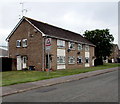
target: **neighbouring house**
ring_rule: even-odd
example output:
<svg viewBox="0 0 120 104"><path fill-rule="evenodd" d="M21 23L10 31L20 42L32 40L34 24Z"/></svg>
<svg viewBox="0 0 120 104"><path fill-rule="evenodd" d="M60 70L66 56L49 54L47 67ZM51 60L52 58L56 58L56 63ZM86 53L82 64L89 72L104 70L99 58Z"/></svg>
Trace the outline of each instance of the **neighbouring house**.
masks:
<svg viewBox="0 0 120 104"><path fill-rule="evenodd" d="M120 49L119 51L119 56L118 54L119 59L118 57L118 63L120 63Z"/></svg>
<svg viewBox="0 0 120 104"><path fill-rule="evenodd" d="M111 54L107 59L108 61L106 62L117 63L118 63L120 57L119 48L117 44L113 44L112 53Z"/></svg>
<svg viewBox="0 0 120 104"><path fill-rule="evenodd" d="M8 50L2 47L0 47L0 57L8 57Z"/></svg>
<svg viewBox="0 0 120 104"><path fill-rule="evenodd" d="M72 32L68 30L63 29L55 26L32 19L24 16L15 27L8 37L7 38L9 50L9 57L12 58L16 58L17 60L17 70L21 70L24 68L35 67L36 70L43 70L47 68L50 68L54 70L63 69L73 69L77 68L94 66L94 59L95 59L94 55L94 51L95 45L80 35L80 34ZM50 50L48 55L47 49L48 50Z"/></svg>

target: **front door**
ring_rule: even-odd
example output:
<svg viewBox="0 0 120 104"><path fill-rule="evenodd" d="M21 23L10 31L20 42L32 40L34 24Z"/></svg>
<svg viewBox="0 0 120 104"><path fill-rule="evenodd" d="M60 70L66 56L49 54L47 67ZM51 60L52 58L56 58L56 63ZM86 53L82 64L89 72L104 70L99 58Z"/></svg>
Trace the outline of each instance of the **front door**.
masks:
<svg viewBox="0 0 120 104"><path fill-rule="evenodd" d="M48 55L46 55L46 69L51 68L51 57L50 56L52 55L49 55L49 57L48 59ZM47 60L49 59L49 61Z"/></svg>
<svg viewBox="0 0 120 104"><path fill-rule="evenodd" d="M22 70L22 63L21 56L17 56L17 70Z"/></svg>

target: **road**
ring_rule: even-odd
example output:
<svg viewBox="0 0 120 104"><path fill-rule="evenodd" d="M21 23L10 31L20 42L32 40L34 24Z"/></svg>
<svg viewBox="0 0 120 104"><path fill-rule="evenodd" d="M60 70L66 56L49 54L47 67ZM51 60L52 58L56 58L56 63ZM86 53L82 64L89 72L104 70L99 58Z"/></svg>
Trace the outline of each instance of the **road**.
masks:
<svg viewBox="0 0 120 104"><path fill-rule="evenodd" d="M118 102L118 71L114 71L112 72L111 72L95 76L88 78L83 79L70 82L59 84L47 87L44 87L40 88L25 92L20 93L7 96L3 97L3 102Z"/></svg>

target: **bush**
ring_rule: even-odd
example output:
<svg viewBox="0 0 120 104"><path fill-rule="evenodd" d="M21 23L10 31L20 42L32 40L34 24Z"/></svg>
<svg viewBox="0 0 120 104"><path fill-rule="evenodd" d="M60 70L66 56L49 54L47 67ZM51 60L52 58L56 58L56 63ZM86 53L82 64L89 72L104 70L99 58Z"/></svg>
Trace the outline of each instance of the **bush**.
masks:
<svg viewBox="0 0 120 104"><path fill-rule="evenodd" d="M99 65L103 65L103 61L102 58L97 58L97 60L96 58L94 62L95 66Z"/></svg>

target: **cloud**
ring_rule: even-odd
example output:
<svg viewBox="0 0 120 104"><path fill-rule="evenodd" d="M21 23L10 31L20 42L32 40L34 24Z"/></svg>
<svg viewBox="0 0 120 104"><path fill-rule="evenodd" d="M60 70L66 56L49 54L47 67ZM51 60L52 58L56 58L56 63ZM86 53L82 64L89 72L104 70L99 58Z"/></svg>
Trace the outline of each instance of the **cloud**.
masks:
<svg viewBox="0 0 120 104"><path fill-rule="evenodd" d="M117 30L118 32L117 28L118 24L117 23L118 15L117 17L118 11L117 6L117 2L75 2L33 2L27 2L27 0L24 4L24 8L28 10L26 16L42 21L59 27L73 31L81 34L86 30L93 30L97 28L99 29L108 28L109 28L111 33L114 34L115 40L116 43L118 35ZM4 4L1 9L2 13L2 19L0 16L0 20L2 20L2 26L0 23L0 28L2 28L1 33L5 35L2 35L2 41L5 40L5 39L9 32L10 33L17 23L19 19L19 14L21 14L21 6L19 3L21 2L14 2L9 3L4 3Z"/></svg>
<svg viewBox="0 0 120 104"><path fill-rule="evenodd" d="M4 40L8 37L8 36L11 31L11 29L0 29L0 34L1 32L0 37L0 45L2 45L5 46L3 45L7 46L7 41Z"/></svg>

